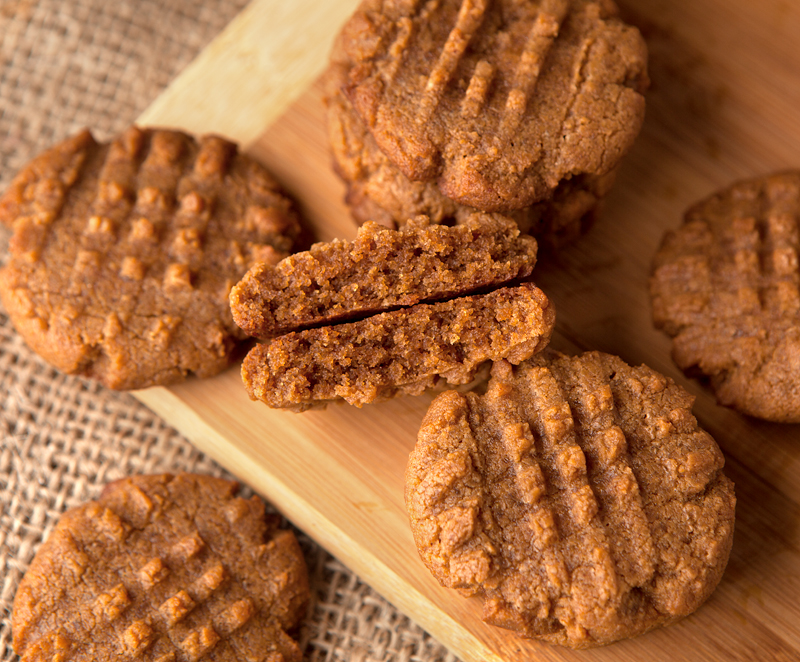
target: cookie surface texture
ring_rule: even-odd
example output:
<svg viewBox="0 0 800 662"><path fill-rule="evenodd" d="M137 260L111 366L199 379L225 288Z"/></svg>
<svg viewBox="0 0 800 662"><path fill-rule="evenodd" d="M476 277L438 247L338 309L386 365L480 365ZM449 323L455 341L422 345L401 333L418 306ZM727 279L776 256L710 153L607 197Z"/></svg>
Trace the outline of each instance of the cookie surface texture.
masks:
<svg viewBox="0 0 800 662"><path fill-rule="evenodd" d="M14 603L12 619L14 649L24 660L115 660L126 659L183 662L206 660L257 660L300 662L300 649L286 631L294 627L304 612L309 593L305 563L293 532L277 528L278 516L265 517L263 501L256 497L246 500L235 496L237 484L225 480L191 474L136 476L108 484L99 499L67 511L41 547L20 584Z"/></svg>
<svg viewBox="0 0 800 662"><path fill-rule="evenodd" d="M300 226L290 203L264 168L222 138L208 135L197 140L178 131L130 128L110 143L98 144L86 130L37 157L18 174L0 201L0 221L13 228L7 265L0 273L0 297L19 333L34 350L63 372L94 378L113 389L130 389L179 381L191 373L205 378L227 367L234 344L244 336L232 321L228 300L230 289L255 261L277 261L290 253Z"/></svg>
<svg viewBox="0 0 800 662"><path fill-rule="evenodd" d="M346 184L345 201L354 220L360 224L373 221L390 228L402 227L410 218L425 214L435 223L460 223L479 210L453 201L442 193L434 181L414 181L405 176L378 147L374 139L353 109L341 89L346 79L343 67L334 65L325 74L327 121L335 171ZM616 168L602 175L582 175L563 180L548 198L521 209L510 209L502 213L513 219L524 233L533 235L539 244L549 249L557 249L583 235L593 224L600 202L612 187L616 173Z"/></svg>
<svg viewBox="0 0 800 662"><path fill-rule="evenodd" d="M337 240L313 245L310 250L293 254L277 264L261 263L252 267L231 292L231 307L236 323L250 335L264 339L307 327L340 322L418 303L442 300L524 279L531 274L536 261L537 243L532 237L521 234L516 224L502 217L474 214L458 227L431 224L426 216L414 219L398 232L370 223L360 228L354 241Z"/></svg>
<svg viewBox="0 0 800 662"><path fill-rule="evenodd" d="M735 501L732 483L722 473L724 459L715 441L699 427L691 411L692 395L644 365L635 369L616 357L594 352L571 358L548 350L515 367L505 362L495 363L486 395L449 391L438 396L427 413L407 467L405 497L414 537L422 560L442 585L482 596L484 620L523 635L574 648L597 646L637 635L690 614L710 595L723 573L732 545Z"/></svg>
<svg viewBox="0 0 800 662"><path fill-rule="evenodd" d="M450 0L434 3L409 3L396 0L365 0L343 29L332 54L332 62L346 70L345 95L382 153L410 180L434 182L448 199L486 211L509 211L549 198L562 181L581 175L601 175L611 171L631 145L641 126L644 110L643 90L647 84L645 43L636 29L622 23L616 16L616 6L608 0L544 0L540 2Z"/></svg>
<svg viewBox="0 0 800 662"><path fill-rule="evenodd" d="M654 258L650 286L654 323L672 337L672 356L678 366L689 373L707 375L720 403L756 417L779 422L800 422L800 269L797 258L800 247L800 171L789 171L740 182L701 201L687 211L682 226L666 234Z"/></svg>

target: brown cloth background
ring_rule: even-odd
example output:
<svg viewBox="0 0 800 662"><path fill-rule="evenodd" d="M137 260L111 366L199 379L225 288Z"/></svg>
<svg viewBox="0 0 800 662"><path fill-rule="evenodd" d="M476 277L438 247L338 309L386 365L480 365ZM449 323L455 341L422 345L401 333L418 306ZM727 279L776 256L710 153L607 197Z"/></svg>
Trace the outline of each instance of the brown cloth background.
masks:
<svg viewBox="0 0 800 662"><path fill-rule="evenodd" d="M4 190L17 170L40 151L87 125L98 139L106 140L129 125L189 62L247 3L243 0L169 0L0 0L0 190ZM226 472L128 394L113 392L88 381L61 375L31 353L16 334L6 315L0 310L0 640L0 662L16 660L11 645L10 614L16 587L40 544L66 509L97 496L104 483L129 474L187 471L226 476ZM455 658L321 548L300 533L309 566L313 597L300 637L306 660L455 662ZM5 256L7 232L0 237L0 262Z"/></svg>

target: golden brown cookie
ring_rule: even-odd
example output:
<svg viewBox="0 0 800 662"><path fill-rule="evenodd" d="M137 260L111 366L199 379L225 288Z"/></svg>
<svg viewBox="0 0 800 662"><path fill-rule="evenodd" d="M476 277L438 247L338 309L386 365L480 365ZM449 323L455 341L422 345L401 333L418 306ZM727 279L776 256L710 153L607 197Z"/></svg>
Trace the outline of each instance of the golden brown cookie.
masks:
<svg viewBox="0 0 800 662"><path fill-rule="evenodd" d="M295 253L275 265L268 263L255 264L232 290L230 300L234 321L249 334L264 340L291 331L363 317L403 306L446 299L498 286L530 276L536 261L537 244L533 237L522 235L514 223L503 217L473 214L457 227L431 225L427 217L416 217L398 232L370 222L360 228L354 241L337 240L313 245L309 251Z"/></svg>
<svg viewBox="0 0 800 662"><path fill-rule="evenodd" d="M264 168L222 138L208 135L198 140L176 131L132 127L108 144L98 144L86 130L37 157L19 173L0 201L0 221L13 228L8 263L0 274L0 298L20 334L34 350L63 372L95 378L111 388L130 389L179 381L190 373L208 377L228 366L235 343L244 336L232 321L228 301L230 289L256 261L276 262L291 251L300 226L290 203Z"/></svg>
<svg viewBox="0 0 800 662"><path fill-rule="evenodd" d="M418 304L353 322L320 327L286 334L253 348L245 358L242 367L243 381L252 399L262 401L271 407L302 411L338 400L357 406L388 399L397 395L417 395L442 383L468 384L487 362L506 359L516 364L542 350L549 341L555 321L554 308L541 290L529 283L515 287L502 288L483 295L466 296L430 304Z"/></svg>
<svg viewBox="0 0 800 662"><path fill-rule="evenodd" d="M545 0L523 3L507 0L491 3L480 0L446 0L434 3L410 3L397 0L365 0L340 33L331 61L347 72L343 92L382 153L411 181L435 183L447 199L486 211L506 211L523 208L551 198L561 183L573 177L602 175L611 172L637 136L644 114L643 90L647 83L645 44L637 30L619 21L612 0Z"/></svg>
<svg viewBox="0 0 800 662"><path fill-rule="evenodd" d="M236 497L237 485L229 481L194 474L135 476L109 484L98 499L66 512L36 555L19 586L14 602L12 622L14 648L24 662L36 660L147 660L166 662L250 659L299 662L302 652L288 633L303 615L309 592L305 562L292 531L279 529L277 516L265 517L264 503L256 496L248 500Z"/></svg>
<svg viewBox="0 0 800 662"><path fill-rule="evenodd" d="M483 616L488 622L548 642L579 648L611 643L672 622L694 611L710 595L722 576L732 544L735 501L732 483L722 473L724 458L713 438L700 428L691 412L693 397L670 380L644 366L633 368L614 356L593 352L571 357L548 350L515 367L505 362L495 363L486 394L445 392L434 400L424 420L406 471L405 497L414 537L422 560L442 585L483 596Z"/></svg>
<svg viewBox="0 0 800 662"><path fill-rule="evenodd" d="M400 227L416 215L426 215L435 223L459 223L477 212L476 208L460 204L446 197L433 181L412 181L399 170L378 147L374 139L355 113L341 90L344 79L342 67L333 65L326 74L328 93L326 99L328 128L334 168L346 185L345 201L354 219L360 224L373 221L390 228ZM530 206L503 212L517 223L521 230L536 237L538 243L549 249L556 249L578 238L590 228L594 221L600 203L612 186L616 173L616 168L602 175L582 175L563 180L547 198Z"/></svg>
<svg viewBox="0 0 800 662"><path fill-rule="evenodd" d="M800 247L800 171L789 171L739 182L699 202L686 212L683 225L665 235L653 262L650 290L655 324L672 337L672 357L682 370L708 377L720 403L756 417L779 422L800 422L800 269L797 258Z"/></svg>

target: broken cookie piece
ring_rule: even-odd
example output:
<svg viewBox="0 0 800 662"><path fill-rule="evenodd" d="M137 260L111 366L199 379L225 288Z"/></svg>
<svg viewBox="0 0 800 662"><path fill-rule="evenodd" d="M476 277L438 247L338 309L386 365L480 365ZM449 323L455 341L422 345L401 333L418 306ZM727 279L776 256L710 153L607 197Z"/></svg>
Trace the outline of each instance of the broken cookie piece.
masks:
<svg viewBox="0 0 800 662"><path fill-rule="evenodd" d="M516 364L545 347L551 335L555 319L554 309L542 291L528 283L515 287L502 288L483 295L467 296L431 304L420 304L372 316L358 321L289 333L257 346L249 352L242 366L243 380L250 396L276 408L287 408L300 411L341 399L357 407L401 394L416 395L443 382L455 385L469 383L484 363L504 358Z"/></svg>
<svg viewBox="0 0 800 662"><path fill-rule="evenodd" d="M547 346L556 316L548 297L527 280L535 265L537 245L534 238L521 234L515 223L499 215L475 214L460 226L433 225L426 216L413 219L398 231L370 223L360 228L355 241L333 240L289 257L275 265L255 265L230 293L234 318L248 333L269 340L249 351L242 367L242 376L250 397L274 407L301 411L340 399L358 407L400 394L417 394L440 383L467 384L486 362L505 358L516 363Z"/></svg>
<svg viewBox="0 0 800 662"><path fill-rule="evenodd" d="M267 263L255 265L231 291L231 306L234 319L243 330L257 338L266 339L291 331L324 324L330 324L418 303L442 300L529 277L536 262L537 244L532 237L521 235L515 224L500 216L473 214L462 226L450 227L435 225L425 216L413 219L398 232L370 223L360 228L354 241L337 240L313 245L310 250L294 254L275 265Z"/></svg>

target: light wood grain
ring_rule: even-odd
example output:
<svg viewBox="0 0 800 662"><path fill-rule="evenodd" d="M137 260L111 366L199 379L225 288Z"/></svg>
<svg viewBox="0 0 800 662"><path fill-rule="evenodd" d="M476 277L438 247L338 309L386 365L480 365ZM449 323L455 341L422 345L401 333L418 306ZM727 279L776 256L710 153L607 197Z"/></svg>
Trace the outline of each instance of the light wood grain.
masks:
<svg viewBox="0 0 800 662"><path fill-rule="evenodd" d="M652 83L643 133L627 159L598 224L586 237L557 256L544 256L537 268L537 282L556 304L558 319L553 345L566 350L597 349L618 354L631 364L645 363L670 376L697 395L695 414L722 446L738 497L736 532L731 560L719 588L697 613L673 626L598 650L576 652L527 641L481 623L479 604L439 587L419 561L410 536L401 494L405 463L431 395L403 399L358 409L342 405L300 415L270 410L247 399L236 367L213 379L139 392L138 397L213 457L271 500L293 521L464 660L800 660L800 426L771 424L748 419L716 405L710 391L679 373L670 360L668 339L652 328L646 285L650 260L664 231L677 225L686 206L735 179L800 164L800 4L774 0L752 3L745 0L632 0L622 6L630 20L643 28L651 50ZM185 91L213 87L220 96L248 100L229 110L192 108L192 121L182 125L195 131L223 130L229 112L235 138L254 141L249 151L270 167L292 192L319 238L352 237L356 231L341 201L344 189L331 171L319 87L311 84L325 63L296 48L297 66L306 76L300 90L293 81L279 82L267 92L241 92L253 84L253 70L236 66L237 31L259 36L252 47L269 49L274 38L306 45L313 30L317 42L328 44L352 3L318 2L336 21L316 23L307 0L294 4L260 0L248 7L249 17L270 17L280 4L287 21L254 25L251 18L235 22L221 40L143 118L152 123L172 123L195 97ZM282 81L281 71L267 73L271 81ZM284 99L300 92L288 109Z"/></svg>
<svg viewBox="0 0 800 662"><path fill-rule="evenodd" d="M357 0L316 1L310 0L253 0L203 51L186 69L138 118L139 123L183 129L193 133L218 133L246 146L259 136L322 72L336 32L357 5Z"/></svg>

